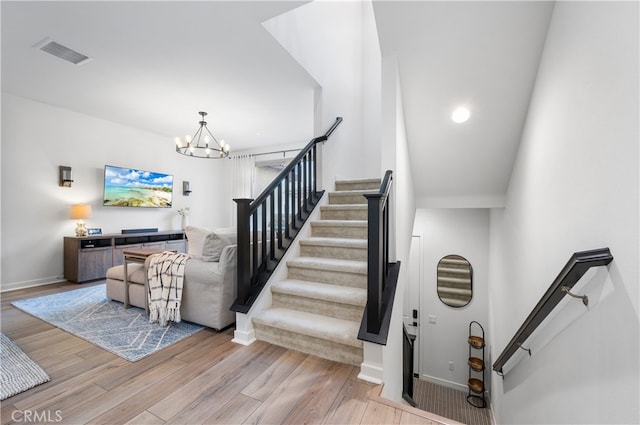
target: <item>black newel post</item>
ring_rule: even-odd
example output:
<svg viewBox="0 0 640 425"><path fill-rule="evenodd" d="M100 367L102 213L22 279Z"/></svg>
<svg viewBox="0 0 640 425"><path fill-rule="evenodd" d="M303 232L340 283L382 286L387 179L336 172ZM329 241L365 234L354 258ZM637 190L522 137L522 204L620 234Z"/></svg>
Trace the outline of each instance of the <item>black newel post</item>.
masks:
<svg viewBox="0 0 640 425"><path fill-rule="evenodd" d="M383 266L382 262L383 254L383 229L381 225L381 214L380 205L382 194L365 194L368 202L368 281L367 290L368 294L367 307L367 331L370 333L379 333L382 318L381 314L382 306L382 292Z"/></svg>
<svg viewBox="0 0 640 425"><path fill-rule="evenodd" d="M250 295L250 291L251 269L250 265L251 261L250 248L250 204L253 199L234 199L237 205L237 287L237 295L238 299L241 303L245 303L248 299Z"/></svg>

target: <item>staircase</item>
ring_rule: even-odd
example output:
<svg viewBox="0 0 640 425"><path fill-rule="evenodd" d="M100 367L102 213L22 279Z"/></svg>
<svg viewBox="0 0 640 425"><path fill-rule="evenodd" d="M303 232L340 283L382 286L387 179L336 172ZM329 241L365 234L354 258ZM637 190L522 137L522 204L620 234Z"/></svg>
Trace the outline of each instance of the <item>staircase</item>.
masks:
<svg viewBox="0 0 640 425"><path fill-rule="evenodd" d="M367 203L363 193L377 191L380 185L380 179L336 181L336 191L328 194L328 205L321 206L321 220L311 222L311 237L300 239L300 256L287 261L288 274L287 279L272 283L272 307L253 316L253 323L257 339L281 346L335 361L359 366L362 361L362 342L357 337L366 300L367 270Z"/></svg>

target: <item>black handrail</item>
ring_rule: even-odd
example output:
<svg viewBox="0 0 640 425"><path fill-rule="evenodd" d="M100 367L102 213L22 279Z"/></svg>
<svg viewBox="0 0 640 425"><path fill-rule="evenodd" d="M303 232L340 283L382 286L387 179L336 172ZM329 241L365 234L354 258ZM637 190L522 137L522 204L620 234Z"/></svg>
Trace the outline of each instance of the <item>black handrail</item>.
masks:
<svg viewBox="0 0 640 425"><path fill-rule="evenodd" d="M570 290L591 267L602 266L608 265L613 259L608 247L594 250L578 252L574 253L570 259L545 293L493 365L493 370L501 374L503 373L502 368L513 355L534 331L544 320Z"/></svg>
<svg viewBox="0 0 640 425"><path fill-rule="evenodd" d="M325 191L318 191L317 178L317 154L316 145L327 140L343 119L338 117L328 131L322 136L312 139L256 199L234 199L237 205L237 299L231 307L232 311L247 313L297 234L322 196Z"/></svg>

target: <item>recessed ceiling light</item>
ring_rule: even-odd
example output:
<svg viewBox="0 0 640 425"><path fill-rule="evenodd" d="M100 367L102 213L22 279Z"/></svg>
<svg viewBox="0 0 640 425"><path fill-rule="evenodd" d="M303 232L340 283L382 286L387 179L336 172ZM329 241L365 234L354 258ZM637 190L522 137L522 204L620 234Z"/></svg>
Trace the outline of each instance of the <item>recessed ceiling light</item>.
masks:
<svg viewBox="0 0 640 425"><path fill-rule="evenodd" d="M452 121L456 122L457 123L463 123L467 121L469 119L470 115L470 110L465 107L457 107L453 112L451 116Z"/></svg>

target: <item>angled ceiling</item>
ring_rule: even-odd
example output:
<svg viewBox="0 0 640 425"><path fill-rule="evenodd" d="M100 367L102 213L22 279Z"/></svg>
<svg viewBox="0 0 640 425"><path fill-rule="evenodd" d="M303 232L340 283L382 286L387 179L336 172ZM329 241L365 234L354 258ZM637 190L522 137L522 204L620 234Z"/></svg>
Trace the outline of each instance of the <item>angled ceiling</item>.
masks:
<svg viewBox="0 0 640 425"><path fill-rule="evenodd" d="M2 1L2 91L160 134L168 139L196 131L199 110L208 112L207 122L216 136L238 150L306 142L313 133L313 92L317 84L262 27L261 23L305 3L301 1L168 1L60 2ZM397 56L418 206L456 206L481 207L501 205L511 174L554 2L532 1L465 2L451 1L373 1L382 56ZM47 37L94 58L84 65L75 66L32 47ZM454 124L449 118L454 107L463 104L471 109L471 118L465 124Z"/></svg>
<svg viewBox="0 0 640 425"><path fill-rule="evenodd" d="M383 56L397 56L417 200L421 206L499 206L508 185L553 7L553 2L488 2L428 1L416 2L374 1L374 9ZM472 114L464 124L455 124L450 118L452 112L458 105L466 105Z"/></svg>
<svg viewBox="0 0 640 425"><path fill-rule="evenodd" d="M208 112L207 122L217 138L224 139L235 150L267 145L307 142L313 135L313 91L316 83L279 45L259 23L305 3L295 1L269 2L149 2L145 1L19 2L4 1L0 4L2 15L2 91L157 133L171 139L196 131L201 110ZM77 66L31 47L47 37L93 58L90 62Z"/></svg>

